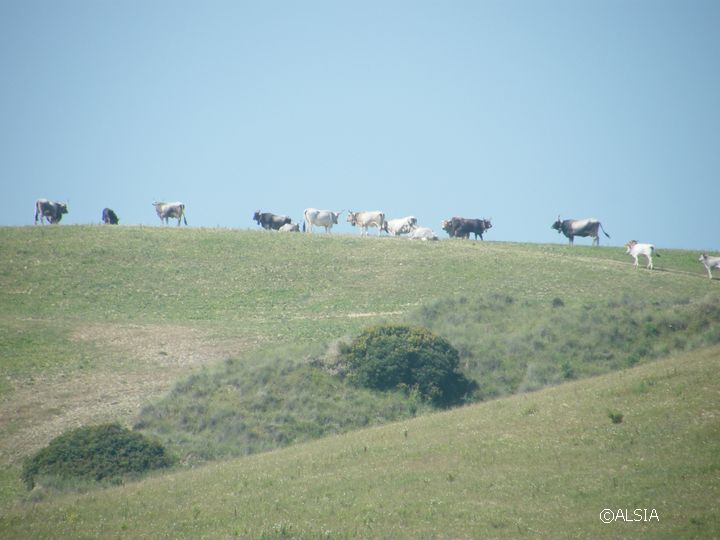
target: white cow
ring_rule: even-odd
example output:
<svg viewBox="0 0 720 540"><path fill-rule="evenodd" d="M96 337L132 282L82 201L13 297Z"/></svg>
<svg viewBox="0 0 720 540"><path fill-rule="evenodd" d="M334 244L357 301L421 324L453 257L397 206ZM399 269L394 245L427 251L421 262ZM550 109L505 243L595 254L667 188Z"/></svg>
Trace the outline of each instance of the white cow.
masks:
<svg viewBox="0 0 720 540"><path fill-rule="evenodd" d="M359 225L361 229L361 236L366 236L368 232L368 227L378 227L378 234L382 229L385 222L385 214L380 211L364 211L356 212L348 211L347 221L353 226Z"/></svg>
<svg viewBox="0 0 720 540"><path fill-rule="evenodd" d="M180 225L182 220L186 226L187 222L185 216L185 205L181 202L174 202L170 203L162 202L154 202L152 203L156 210L158 217L167 224L170 217L178 219L178 226Z"/></svg>
<svg viewBox="0 0 720 540"><path fill-rule="evenodd" d="M720 257L713 257L709 256L705 253L703 253L698 260L703 263L708 273L709 278L712 280L712 274L711 270L714 268L720 269Z"/></svg>
<svg viewBox="0 0 720 540"><path fill-rule="evenodd" d="M645 256L648 262L647 268L652 270L653 266L652 255L661 256L655 251L655 247L653 244L643 243L639 243L635 240L632 240L625 244L627 254L631 255L634 259L634 267L638 269L639 263L638 258L640 255Z"/></svg>
<svg viewBox="0 0 720 540"><path fill-rule="evenodd" d="M325 227L326 233L330 233L333 225L338 223L338 218L342 212L336 212L328 210L320 210L312 208L309 208L304 211L304 217L303 232L307 232L312 233L312 226L320 226Z"/></svg>
<svg viewBox="0 0 720 540"><path fill-rule="evenodd" d="M390 220L386 220L381 230L393 235L398 236L410 233L417 225L417 219L413 216L406 216L408 217L398 218Z"/></svg>
<svg viewBox="0 0 720 540"><path fill-rule="evenodd" d="M295 224L289 223L287 223L283 225L278 229L280 232L299 232L299 226L296 222Z"/></svg>
<svg viewBox="0 0 720 540"><path fill-rule="evenodd" d="M429 240L439 240L438 236L428 227L417 227L409 233L408 237L409 239L426 241Z"/></svg>

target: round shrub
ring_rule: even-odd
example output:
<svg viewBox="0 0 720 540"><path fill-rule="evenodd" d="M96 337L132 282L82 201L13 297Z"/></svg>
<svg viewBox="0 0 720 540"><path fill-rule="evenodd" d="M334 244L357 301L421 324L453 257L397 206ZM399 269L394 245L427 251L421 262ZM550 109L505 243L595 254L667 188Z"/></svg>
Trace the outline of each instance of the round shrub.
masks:
<svg viewBox="0 0 720 540"><path fill-rule="evenodd" d="M399 325L384 325L369 328L364 331L349 344L340 347L340 360L345 364L350 382L360 386L382 391L400 388L416 392L423 398L438 406L446 407L458 404L477 388L477 384L464 376L459 370L459 353L448 341L424 328Z"/></svg>
<svg viewBox="0 0 720 540"><path fill-rule="evenodd" d="M141 434L127 429L117 424L107 424L79 428L61 435L52 440L49 445L25 461L23 466L22 477L28 488L33 489L37 477L50 476L62 478L79 478L98 481L105 479L116 478L129 473L140 473L154 469L166 467L172 464L172 460L161 445L151 441Z"/></svg>

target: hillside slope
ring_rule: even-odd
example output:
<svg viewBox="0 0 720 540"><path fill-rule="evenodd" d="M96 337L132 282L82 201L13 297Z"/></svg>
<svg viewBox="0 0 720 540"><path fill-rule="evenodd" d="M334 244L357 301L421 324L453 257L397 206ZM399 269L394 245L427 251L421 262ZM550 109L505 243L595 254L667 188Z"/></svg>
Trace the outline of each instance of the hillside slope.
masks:
<svg viewBox="0 0 720 540"><path fill-rule="evenodd" d="M180 379L230 358L247 358L246 353L285 344L320 346L384 320L398 321L421 306L444 299L474 298L494 294L511 296L520 305L547 305L559 297L569 309L625 297L646 302L720 298L719 280L708 280L694 253L675 250L662 251L654 272L632 269L631 260L619 248L557 245L537 245L451 240L429 243L392 238L275 234L264 231L126 227L65 226L0 228L0 428L0 509L24 494L17 475L22 459L71 427L106 421L133 422L142 407L166 394Z"/></svg>
<svg viewBox="0 0 720 540"><path fill-rule="evenodd" d="M168 475L81 496L69 495L39 503L21 505L0 518L0 533L6 537L171 537L213 538L238 536L251 538L314 537L442 538L523 537L571 538L578 537L714 538L720 533L720 384L716 376L720 347L678 356L617 373L337 437ZM599 516L610 508L616 521L604 524ZM624 415L622 423L612 423L608 412Z"/></svg>

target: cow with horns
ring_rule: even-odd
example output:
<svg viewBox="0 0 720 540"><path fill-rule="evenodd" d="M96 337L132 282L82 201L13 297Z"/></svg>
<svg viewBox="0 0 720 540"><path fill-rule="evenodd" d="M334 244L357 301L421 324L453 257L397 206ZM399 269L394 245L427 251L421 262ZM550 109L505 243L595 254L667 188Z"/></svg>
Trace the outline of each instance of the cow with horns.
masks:
<svg viewBox="0 0 720 540"><path fill-rule="evenodd" d="M560 234L562 232L569 240L569 244L573 245L575 236L584 237L589 237L593 238L593 245L599 245L599 231L600 229L607 238L611 237L606 233L599 220L595 219L585 219L577 220L573 219L561 220L559 215L558 218L550 228L556 229Z"/></svg>

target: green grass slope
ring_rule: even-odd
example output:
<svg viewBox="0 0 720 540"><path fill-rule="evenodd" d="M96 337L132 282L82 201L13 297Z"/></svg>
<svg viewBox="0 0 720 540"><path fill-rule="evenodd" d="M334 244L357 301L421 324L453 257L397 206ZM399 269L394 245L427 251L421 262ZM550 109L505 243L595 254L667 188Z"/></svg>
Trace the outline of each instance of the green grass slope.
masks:
<svg viewBox="0 0 720 540"><path fill-rule="evenodd" d="M10 538L74 537L273 538L428 538L546 537L551 538L714 538L720 534L720 383L716 377L720 347L673 357L620 372L393 424L168 475L84 495L67 495L39 503L25 503L0 516L0 535ZM603 524L600 516L603 510L610 509L615 521ZM612 423L608 412L623 414L622 423Z"/></svg>
<svg viewBox="0 0 720 540"><path fill-rule="evenodd" d="M509 324L525 325L522 317L543 312L559 297L568 311L623 301L630 305L658 305L665 309L718 302L718 280L709 281L694 252L662 249L654 271L635 270L621 248L462 241L411 242L404 239L314 235L285 235L266 232L160 227L41 226L0 229L0 477L0 512L25 495L18 476L22 460L68 429L87 424L117 421L132 425L143 406L155 403L180 381L231 358L250 363L269 347L321 347L379 321L403 321L409 314L442 300L460 303L463 298L510 297L528 311L514 310Z"/></svg>

